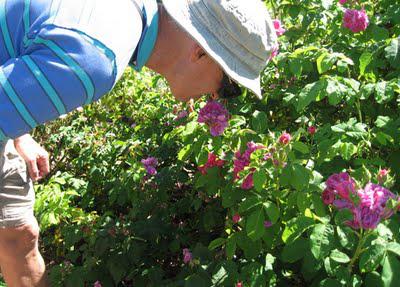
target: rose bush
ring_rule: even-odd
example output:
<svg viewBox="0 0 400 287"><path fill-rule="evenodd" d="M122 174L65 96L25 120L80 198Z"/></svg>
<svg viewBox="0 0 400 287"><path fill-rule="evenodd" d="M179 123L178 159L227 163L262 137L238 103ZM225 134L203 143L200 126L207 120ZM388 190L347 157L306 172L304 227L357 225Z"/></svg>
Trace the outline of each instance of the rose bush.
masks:
<svg viewBox="0 0 400 287"><path fill-rule="evenodd" d="M277 0L265 2L271 10L279 39L279 47L262 77L265 99L257 101L246 91L237 99L226 101L201 101L187 107L173 101L162 79L147 72L137 74L130 70L112 92L100 102L46 127L40 127L35 132L52 155L53 173L37 186L36 212L42 229L42 248L54 286L394 286L400 285L396 271L400 266L400 226L397 212L400 168L400 47L400 7L396 1Z"/></svg>

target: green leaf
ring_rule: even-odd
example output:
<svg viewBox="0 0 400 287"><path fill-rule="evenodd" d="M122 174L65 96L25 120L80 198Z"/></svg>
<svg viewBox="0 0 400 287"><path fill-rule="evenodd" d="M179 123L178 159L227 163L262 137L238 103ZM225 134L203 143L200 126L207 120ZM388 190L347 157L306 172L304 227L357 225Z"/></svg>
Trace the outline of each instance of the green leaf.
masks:
<svg viewBox="0 0 400 287"><path fill-rule="evenodd" d="M303 69L302 62L303 61L299 58L292 58L294 59L290 59L289 64L289 69L292 74L297 77L301 77Z"/></svg>
<svg viewBox="0 0 400 287"><path fill-rule="evenodd" d="M394 256L390 254L388 254L385 258L382 267L382 280L385 287L396 287L400 286L400 278L398 273L400 269L400 263L398 259Z"/></svg>
<svg viewBox="0 0 400 287"><path fill-rule="evenodd" d="M295 165L288 165L283 171L280 178L281 184L287 186L289 185L299 191L305 190L308 187L310 179L310 173L308 169L298 164L293 164Z"/></svg>
<svg viewBox="0 0 400 287"><path fill-rule="evenodd" d="M208 285L212 282L207 282L206 279L202 278L201 276L197 274L193 274L186 278L185 279L185 287L206 287L211 285Z"/></svg>
<svg viewBox="0 0 400 287"><path fill-rule="evenodd" d="M383 283L381 276L378 272L374 271L375 272L368 273L366 274L364 282L366 287L382 287L384 286Z"/></svg>
<svg viewBox="0 0 400 287"><path fill-rule="evenodd" d="M379 128L384 128L390 121L391 123L391 118L387 116L378 116L377 120L375 121L375 125Z"/></svg>
<svg viewBox="0 0 400 287"><path fill-rule="evenodd" d="M231 260L233 257L236 251L236 242L237 238L236 234L234 234L228 237L225 247L225 249L226 255L228 260Z"/></svg>
<svg viewBox="0 0 400 287"><path fill-rule="evenodd" d="M229 124L230 128L235 128L240 127L246 125L246 118L243 116L235 115L229 120Z"/></svg>
<svg viewBox="0 0 400 287"><path fill-rule="evenodd" d="M310 236L311 251L316 259L321 259L327 256L334 247L334 230L332 225L328 224L316 224Z"/></svg>
<svg viewBox="0 0 400 287"><path fill-rule="evenodd" d="M326 96L324 92L325 92L327 84L326 80L322 79L318 81L307 85L303 88L298 97L299 98L297 106L297 111L301 111L306 107L312 102L318 99L321 100Z"/></svg>
<svg viewBox="0 0 400 287"><path fill-rule="evenodd" d="M281 255L281 259L283 262L287 262L292 263L297 261L303 258L309 249L309 241L303 238L299 238L293 242L289 244L286 244L283 249Z"/></svg>
<svg viewBox="0 0 400 287"><path fill-rule="evenodd" d="M189 157L192 152L192 146L194 145L188 145L184 147L179 151L178 156L178 160L183 161L185 161Z"/></svg>
<svg viewBox="0 0 400 287"><path fill-rule="evenodd" d="M268 118L266 113L261 111L255 111L252 116L252 117L251 123L252 129L258 133L264 133L268 127Z"/></svg>
<svg viewBox="0 0 400 287"><path fill-rule="evenodd" d="M209 247L208 245L209 250L213 250L225 244L226 240L225 238L218 238L214 240L209 244Z"/></svg>
<svg viewBox="0 0 400 287"><path fill-rule="evenodd" d="M225 266L220 266L220 267L216 273L212 275L212 283L216 286L220 286L220 284L222 284L227 280L228 276L229 276L227 270L223 267Z"/></svg>
<svg viewBox="0 0 400 287"><path fill-rule="evenodd" d="M308 229L315 225L315 223L313 219L308 217L303 216L299 216L299 217L292 218L292 219L288 221L284 230L282 234L282 239L286 244L290 244L291 243L298 238Z"/></svg>
<svg viewBox="0 0 400 287"><path fill-rule="evenodd" d="M319 74L323 74L324 73L331 69L338 59L338 57L336 53L331 54L326 52L319 56L317 60L317 66Z"/></svg>
<svg viewBox="0 0 400 287"><path fill-rule="evenodd" d="M373 25L371 31L372 29L372 36L374 40L378 42L381 41L385 40L389 38L389 31L386 29L382 27L375 25Z"/></svg>
<svg viewBox="0 0 400 287"><path fill-rule="evenodd" d="M361 56L359 60L360 61L360 65L359 67L360 71L360 75L364 75L365 73L365 71L368 65L372 62L373 58L373 54L369 52L364 52Z"/></svg>
<svg viewBox="0 0 400 287"><path fill-rule="evenodd" d="M293 149L298 151L303 154L309 154L310 151L308 145L305 144L301 142L296 142L292 143L292 145Z"/></svg>
<svg viewBox="0 0 400 287"><path fill-rule="evenodd" d="M392 85L385 81L380 81L382 82L378 82L375 87L375 98L378 104L379 103L380 104L385 103L391 100L394 96L394 90Z"/></svg>
<svg viewBox="0 0 400 287"><path fill-rule="evenodd" d="M386 245L386 250L395 254L398 256L400 256L400 244L396 242L391 242Z"/></svg>
<svg viewBox="0 0 400 287"><path fill-rule="evenodd" d="M278 207L275 203L268 201L266 202L263 203L263 204L269 220L274 224L277 222L280 216L280 211Z"/></svg>
<svg viewBox="0 0 400 287"><path fill-rule="evenodd" d="M342 143L340 146L340 153L343 159L346 160L350 160L353 155L357 153L357 145L356 147L353 143L345 142L347 143Z"/></svg>
<svg viewBox="0 0 400 287"><path fill-rule="evenodd" d="M382 245L377 243L371 246L364 251L361 256L359 262L359 268L361 273L371 272L375 270L381 262L385 254L386 248Z"/></svg>
<svg viewBox="0 0 400 287"><path fill-rule="evenodd" d="M276 259L274 256L268 253L266 256L265 261L265 271L272 270L273 270L273 265Z"/></svg>
<svg viewBox="0 0 400 287"><path fill-rule="evenodd" d="M336 226L336 229L340 244L341 244L341 246L349 250L353 249L356 241L357 241L357 238L353 230L348 227L346 227ZM342 224L343 220L342 221L338 223L341 224Z"/></svg>
<svg viewBox="0 0 400 287"><path fill-rule="evenodd" d="M253 177L254 186L257 191L260 192L263 190L263 187L267 179L267 175L265 171L263 170L258 170L254 172Z"/></svg>
<svg viewBox="0 0 400 287"><path fill-rule="evenodd" d="M396 38L391 41L389 46L385 48L385 53L386 58L389 62L391 66L397 69L399 69L400 65L400 38Z"/></svg>
<svg viewBox="0 0 400 287"><path fill-rule="evenodd" d="M265 231L264 223L265 219L264 211L263 208L258 208L258 209L251 213L251 215L247 218L246 223L246 227L247 235L254 241L260 238L264 235Z"/></svg>
<svg viewBox="0 0 400 287"><path fill-rule="evenodd" d="M325 278L327 279L322 280L319 285L319 286L324 287L342 287L343 285L338 281L334 279L329 278Z"/></svg>
<svg viewBox="0 0 400 287"><path fill-rule="evenodd" d="M256 196L253 196L246 198L246 200L241 203L239 208L239 212L242 213L243 213L257 206L262 204L262 198Z"/></svg>
<svg viewBox="0 0 400 287"><path fill-rule="evenodd" d="M327 10L329 10L333 4L333 0L322 0L322 7Z"/></svg>
<svg viewBox="0 0 400 287"><path fill-rule="evenodd" d="M342 252L337 249L333 249L330 255L330 258L334 261L340 263L346 263L350 262L350 259L348 255Z"/></svg>
<svg viewBox="0 0 400 287"><path fill-rule="evenodd" d="M374 92L375 88L375 84L370 83L363 86L362 87L360 91L360 99L363 100L367 100Z"/></svg>

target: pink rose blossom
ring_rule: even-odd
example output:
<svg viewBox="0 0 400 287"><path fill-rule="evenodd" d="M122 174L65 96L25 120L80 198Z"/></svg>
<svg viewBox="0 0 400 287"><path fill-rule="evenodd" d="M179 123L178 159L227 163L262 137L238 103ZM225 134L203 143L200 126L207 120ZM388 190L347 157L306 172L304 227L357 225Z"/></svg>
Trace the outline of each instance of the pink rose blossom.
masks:
<svg viewBox="0 0 400 287"><path fill-rule="evenodd" d="M339 0L339 2L342 6L343 5L348 1L346 0Z"/></svg>
<svg viewBox="0 0 400 287"><path fill-rule="evenodd" d="M238 174L246 167L250 165L250 157L253 152L259 149L261 149L266 148L262 145L258 145L253 142L249 142L248 144L247 142L247 148L246 150L242 155L240 151L235 152L234 167L234 171L233 169L234 175L234 179L236 180L240 178Z"/></svg>
<svg viewBox="0 0 400 287"><path fill-rule="evenodd" d="M246 178L244 180L241 186L242 189L247 190L248 190L254 187L253 176L253 172L249 174L248 174Z"/></svg>
<svg viewBox="0 0 400 287"><path fill-rule="evenodd" d="M273 157L272 153L266 153L263 157L264 160L266 161L272 158Z"/></svg>
<svg viewBox="0 0 400 287"><path fill-rule="evenodd" d="M209 168L216 167L222 167L225 163L225 161L223 160L218 159L216 155L211 152L211 153L208 154L208 160L206 164L199 167L198 168L200 172L204 175L206 175Z"/></svg>
<svg viewBox="0 0 400 287"><path fill-rule="evenodd" d="M210 130L212 136L218 136L222 134L227 126L228 126L229 114L225 107L221 104L216 101L211 100L207 102L207 103L200 111L198 119L198 123L204 123L209 126Z"/></svg>
<svg viewBox="0 0 400 287"><path fill-rule="evenodd" d="M287 145L291 140L292 138L290 134L285 132L279 137L279 143L284 144L282 145Z"/></svg>
<svg viewBox="0 0 400 287"><path fill-rule="evenodd" d="M284 34L286 31L283 27L281 21L277 19L274 19L273 22L274 27L276 32L276 34L278 37Z"/></svg>
<svg viewBox="0 0 400 287"><path fill-rule="evenodd" d="M187 264L191 262L193 258L192 253L190 252L188 248L184 248L183 251L183 260L185 264Z"/></svg>
<svg viewBox="0 0 400 287"><path fill-rule="evenodd" d="M353 33L357 33L366 30L369 24L369 20L365 10L346 9L343 20L343 26L346 28L350 29Z"/></svg>
<svg viewBox="0 0 400 287"><path fill-rule="evenodd" d="M236 287L243 287L242 282L238 282L236 285Z"/></svg>
<svg viewBox="0 0 400 287"><path fill-rule="evenodd" d="M156 166L158 165L158 160L154 157L149 157L145 159L140 160L142 161L141 162L144 166L147 172L147 174L152 176L153 175L157 174Z"/></svg>
<svg viewBox="0 0 400 287"><path fill-rule="evenodd" d="M330 189L331 188L327 188L323 191L322 196L322 198L325 205L328 205L333 203L335 199L335 195L334 190Z"/></svg>
<svg viewBox="0 0 400 287"><path fill-rule="evenodd" d="M327 187L337 192L339 196L345 199L349 199L349 192L355 193L355 182L347 173L343 172L343 173L331 175L326 182Z"/></svg>
<svg viewBox="0 0 400 287"><path fill-rule="evenodd" d="M175 119L175 121L177 121L186 117L189 115L188 111L184 110L180 112L179 112Z"/></svg>
<svg viewBox="0 0 400 287"><path fill-rule="evenodd" d="M316 127L315 126L312 126L308 127L308 132L310 135L314 135L316 132Z"/></svg>
<svg viewBox="0 0 400 287"><path fill-rule="evenodd" d="M241 220L241 216L239 214L235 214L234 216L233 214L232 220L235 224L239 222Z"/></svg>
<svg viewBox="0 0 400 287"><path fill-rule="evenodd" d="M264 221L264 227L267 228L271 227L273 225L271 221Z"/></svg>
<svg viewBox="0 0 400 287"><path fill-rule="evenodd" d="M272 48L271 53L269 57L269 60L271 60L276 57L279 53L279 44L277 44Z"/></svg>
<svg viewBox="0 0 400 287"><path fill-rule="evenodd" d="M380 169L378 172L377 178L379 183L381 184L386 180L389 173L389 170L385 169Z"/></svg>
<svg viewBox="0 0 400 287"><path fill-rule="evenodd" d="M102 287L102 285L100 281L96 281L93 285L93 287Z"/></svg>

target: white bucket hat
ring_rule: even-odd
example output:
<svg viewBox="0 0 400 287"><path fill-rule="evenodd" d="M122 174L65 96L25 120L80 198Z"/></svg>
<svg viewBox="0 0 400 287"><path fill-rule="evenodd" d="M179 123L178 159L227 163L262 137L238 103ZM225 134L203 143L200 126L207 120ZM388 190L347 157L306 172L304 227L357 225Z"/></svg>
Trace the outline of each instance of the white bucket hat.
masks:
<svg viewBox="0 0 400 287"><path fill-rule="evenodd" d="M258 0L162 0L164 6L170 16L203 47L206 52L218 63L228 76L243 86L253 91L258 98L262 98L260 83L260 74L267 64L273 49L276 45L277 36L271 19L264 3Z"/></svg>

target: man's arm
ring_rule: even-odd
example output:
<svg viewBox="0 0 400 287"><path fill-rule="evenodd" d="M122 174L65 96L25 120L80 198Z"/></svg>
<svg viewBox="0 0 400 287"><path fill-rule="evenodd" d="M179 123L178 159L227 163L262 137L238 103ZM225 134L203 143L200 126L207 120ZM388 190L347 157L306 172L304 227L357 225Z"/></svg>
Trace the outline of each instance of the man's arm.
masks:
<svg viewBox="0 0 400 287"><path fill-rule="evenodd" d="M36 181L41 179L48 174L50 170L49 161L49 156L45 149L44 149L28 134L19 137L14 140L14 145L17 151L24 160L25 160L29 174L33 181Z"/></svg>
<svg viewBox="0 0 400 287"><path fill-rule="evenodd" d="M113 63L100 49L77 32L66 29L55 27L45 27L29 42L22 55L12 58L0 66L0 142L10 138L16 138L27 133L38 125L57 118L61 115L69 112L80 106L91 103L109 91L113 86L115 79L115 72Z"/></svg>

